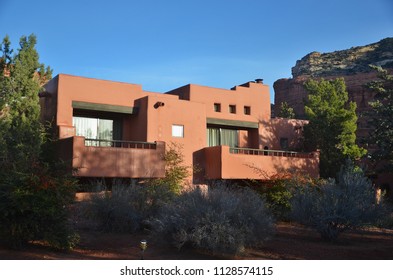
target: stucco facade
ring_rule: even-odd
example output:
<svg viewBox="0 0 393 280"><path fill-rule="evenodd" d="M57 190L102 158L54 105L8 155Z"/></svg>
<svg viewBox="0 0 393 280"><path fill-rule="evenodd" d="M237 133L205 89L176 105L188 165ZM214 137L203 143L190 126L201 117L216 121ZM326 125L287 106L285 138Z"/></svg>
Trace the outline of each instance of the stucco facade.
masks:
<svg viewBox="0 0 393 280"><path fill-rule="evenodd" d="M316 178L319 174L319 153L308 154L288 152L301 149L301 131L305 121L275 118L271 120L269 87L260 81L244 83L229 90L190 84L165 93L145 92L140 85L94 79L61 74L45 84L46 93L41 93L42 119L53 123L55 137L59 138L60 156L68 161L77 171L76 175L86 177L118 177L139 178L160 177L164 176L165 164L163 157L166 144L175 143L182 147L185 163L196 170L190 178L195 184L211 179L266 179L275 174L291 170L308 173ZM256 169L267 175L263 178Z"/></svg>

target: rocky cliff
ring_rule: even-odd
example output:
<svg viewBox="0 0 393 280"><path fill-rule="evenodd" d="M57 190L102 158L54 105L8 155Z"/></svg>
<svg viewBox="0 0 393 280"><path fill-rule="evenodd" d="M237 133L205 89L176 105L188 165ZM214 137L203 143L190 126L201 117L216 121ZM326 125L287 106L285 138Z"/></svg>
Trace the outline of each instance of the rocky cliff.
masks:
<svg viewBox="0 0 393 280"><path fill-rule="evenodd" d="M385 68L393 68L393 38L387 38L375 43L364 46L350 48L350 49L326 53L312 52L296 62L296 64L292 69L292 74L294 78L301 76L314 77L337 76L358 74L370 72L370 64L381 66Z"/></svg>
<svg viewBox="0 0 393 280"><path fill-rule="evenodd" d="M312 78L316 79L320 78L329 79L334 79L342 76L345 80L350 100L356 101L359 115L368 108L368 102L373 99L373 93L367 90L364 85L369 82L376 79L376 73L368 66L371 64L380 66L393 72L393 38L387 38L375 43L368 45L327 53L312 52L296 62L296 64L292 69L293 78L289 79L279 79L273 85L275 93L275 105L285 101L294 109L298 117L304 116L304 101L307 95L303 85L306 80ZM361 132L367 120L359 119L359 134L366 134ZM278 111L276 105L275 114Z"/></svg>

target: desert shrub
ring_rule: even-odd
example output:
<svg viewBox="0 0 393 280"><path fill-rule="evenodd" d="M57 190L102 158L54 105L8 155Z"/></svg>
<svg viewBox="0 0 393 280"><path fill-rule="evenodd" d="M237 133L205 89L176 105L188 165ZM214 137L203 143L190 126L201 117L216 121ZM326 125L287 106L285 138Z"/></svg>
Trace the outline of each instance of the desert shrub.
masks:
<svg viewBox="0 0 393 280"><path fill-rule="evenodd" d="M165 177L161 178L146 180L143 185L138 185L132 184L119 180L112 182L112 192L98 192L94 195L92 200L86 211L88 218L93 219L101 230L113 232L135 232L148 226L144 221L154 215L162 204L171 202L174 198L182 192L184 182L189 175L189 167L184 164L184 158L181 145L174 143L170 143L167 148L164 158L166 163L165 170ZM101 187L105 185L101 182L97 182Z"/></svg>
<svg viewBox="0 0 393 280"><path fill-rule="evenodd" d="M261 193L266 197L267 206L272 212L275 217L279 220L288 220L288 216L291 210L290 200L292 197L292 191L286 187L285 182L281 182L280 184L275 185L271 187L262 187Z"/></svg>
<svg viewBox="0 0 393 280"><path fill-rule="evenodd" d="M290 220L291 206L291 200L294 192L299 188L306 186L313 186L318 184L318 180L312 178L307 175L293 172L291 173L277 174L271 177L269 181L258 182L257 184L253 184L252 188L258 192L266 201L266 206L270 209L274 216L277 220L286 221Z"/></svg>
<svg viewBox="0 0 393 280"><path fill-rule="evenodd" d="M171 203L164 205L155 218L148 221L151 227L152 236L162 241L173 245L179 249L186 247L190 247L205 250L214 254L229 253L235 254L240 252L246 247L259 245L264 241L272 234L274 229L272 216L266 207L263 199L250 189L239 189L235 190L222 187L218 187L207 190L196 188L179 196Z"/></svg>
<svg viewBox="0 0 393 280"><path fill-rule="evenodd" d="M69 212L69 207L74 199L74 191L76 183L75 179L70 176L62 175L61 166L49 166L43 163L34 163L28 171L24 172L16 170L10 167L6 169L7 173L0 172L0 234L1 240L5 241L12 247L21 247L29 241L39 240L44 241L53 247L61 249L69 249L75 246L78 241L78 236L73 230L71 226L68 222Z"/></svg>
<svg viewBox="0 0 393 280"><path fill-rule="evenodd" d="M337 239L340 233L349 229L357 228L375 223L379 220L383 212L383 204L377 204L376 202L374 189L369 179L365 177L362 171L354 166L349 161L341 170L339 174L337 184L334 180L330 180L320 187L306 187L297 189L292 200L292 218L296 221L315 229L320 233L322 238L326 240L333 241Z"/></svg>
<svg viewBox="0 0 393 280"><path fill-rule="evenodd" d="M170 189L166 187L162 187L138 185L131 185L121 181L113 182L112 191L100 191L93 195L92 199L85 209L89 219L94 220L100 230L111 232L135 232L144 228L144 221L149 217L155 214L160 206L173 199L173 194Z"/></svg>
<svg viewBox="0 0 393 280"><path fill-rule="evenodd" d="M165 163L165 177L162 178L152 179L148 181L148 185L154 188L160 187L164 187L169 189L175 194L180 194L183 188L185 180L189 177L190 173L190 167L185 165L184 161L183 148L180 144L174 143L173 142L168 144L164 157Z"/></svg>
<svg viewBox="0 0 393 280"><path fill-rule="evenodd" d="M387 211L386 210L387 214L381 217L382 218L378 220L375 225L380 228L382 228L393 229L393 211L391 205Z"/></svg>
<svg viewBox="0 0 393 280"><path fill-rule="evenodd" d="M252 188L260 195L265 199L266 205L277 220L286 220L289 212L290 212L290 199L292 196L292 191L287 187L287 183L290 177L278 175L273 177L267 181L256 181L252 184Z"/></svg>

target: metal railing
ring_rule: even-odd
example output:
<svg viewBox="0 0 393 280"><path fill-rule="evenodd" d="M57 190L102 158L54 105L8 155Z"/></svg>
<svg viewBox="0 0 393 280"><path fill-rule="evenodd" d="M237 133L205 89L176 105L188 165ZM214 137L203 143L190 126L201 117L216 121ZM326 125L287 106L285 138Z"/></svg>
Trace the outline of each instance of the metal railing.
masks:
<svg viewBox="0 0 393 280"><path fill-rule="evenodd" d="M86 138L85 141L85 146L104 147L123 148L144 149L156 149L156 143L152 142L131 141L114 140L96 139L92 139Z"/></svg>
<svg viewBox="0 0 393 280"><path fill-rule="evenodd" d="M287 157L308 158L313 158L315 154L311 153L304 153L291 151L273 150L256 149L248 148L237 148L231 147L230 149L230 153L235 154L255 155L262 156L270 156Z"/></svg>

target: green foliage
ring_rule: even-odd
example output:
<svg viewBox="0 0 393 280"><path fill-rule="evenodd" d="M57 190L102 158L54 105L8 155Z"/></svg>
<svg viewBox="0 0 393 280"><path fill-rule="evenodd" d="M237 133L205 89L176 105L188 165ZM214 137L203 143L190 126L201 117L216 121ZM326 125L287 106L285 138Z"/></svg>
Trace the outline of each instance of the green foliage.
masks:
<svg viewBox="0 0 393 280"><path fill-rule="evenodd" d="M35 48L36 38L33 34L28 37L23 36L20 40L20 47L14 55L9 38L5 37L1 45L2 57L0 61L0 66L4 73L0 77L0 130L1 135L0 146L0 235L3 240L8 240L10 245L19 246L31 240L44 240L53 246L59 248L69 248L73 246L77 239L69 227L67 221L68 205L72 202L75 180L64 173L65 168L62 164L54 161L44 161L43 156L47 151L42 148L45 142L49 148L50 143L45 141L45 132L40 120L40 109L38 97L38 93L44 81L51 77L51 70L38 62L38 54Z"/></svg>
<svg viewBox="0 0 393 280"><path fill-rule="evenodd" d="M344 79L339 78L333 81L319 80L321 81L310 80L305 83L305 87L308 93L308 99L305 106L305 111L307 118L311 121L304 128L305 146L309 151L320 149L320 174L322 178L335 177L340 167L347 158L354 160L364 156L367 151L357 146L356 141L357 119L355 102L348 102L348 94L346 90Z"/></svg>
<svg viewBox="0 0 393 280"><path fill-rule="evenodd" d="M208 190L204 190L196 188L188 192L184 192L171 203L164 205L155 218L149 221L151 226L152 236L163 242L167 242L172 245L180 249L188 246L193 248L205 250L217 254L229 253L233 254L240 253L247 247L257 246L263 243L274 231L273 219L267 208L263 199L253 191L247 188L239 189L232 189L221 187L215 187Z"/></svg>
<svg viewBox="0 0 393 280"><path fill-rule="evenodd" d="M271 211L277 220L287 221L290 219L291 205L291 201L293 194L298 188L302 188L307 185L308 186L314 186L318 184L318 180L312 178L307 175L302 174L298 173L279 174L272 176L270 180L266 181L260 182L251 188L258 192L266 201L267 206Z"/></svg>
<svg viewBox="0 0 393 280"><path fill-rule="evenodd" d="M293 108L289 106L287 102L281 102L280 107L279 113L278 113L277 117L293 119L295 118L295 113Z"/></svg>
<svg viewBox="0 0 393 280"><path fill-rule="evenodd" d="M292 218L296 221L307 226L315 229L320 233L322 238L326 240L333 241L337 239L340 233L346 230L377 223L383 217L385 210L384 205L376 203L375 192L371 182L368 180L360 169L353 166L352 162L348 161L339 173L338 184L333 179L319 187L306 187L297 189L291 201L292 207Z"/></svg>
<svg viewBox="0 0 393 280"><path fill-rule="evenodd" d="M30 165L26 158L34 160L39 157L41 150L41 146L44 141L44 130L42 125L39 120L40 114L40 109L38 93L43 82L51 77L51 70L38 62L38 54L35 49L36 39L35 35L30 35L27 39L24 35L20 40L20 47L15 55L11 56L12 51L10 47L9 37L5 37L1 48L3 52L2 68L9 74L1 75L0 85L1 91L0 100L1 110L3 116L0 120L0 127L2 134L3 141L1 146L2 150L2 156L11 162L17 163L20 169L23 164L28 169Z"/></svg>
<svg viewBox="0 0 393 280"><path fill-rule="evenodd" d="M164 157L165 161L165 177L157 179L151 180L148 184L153 187L166 187L170 189L174 194L180 194L183 188L183 185L190 174L189 167L184 164L184 156L182 150L182 146L178 144L174 143L169 143Z"/></svg>
<svg viewBox="0 0 393 280"><path fill-rule="evenodd" d="M386 172L393 173L393 97L393 76L388 74L388 72L380 67L372 66L378 73L379 80L369 83L368 87L375 92L374 101L370 102L371 109L369 114L371 121L370 125L373 129L371 135L367 138L367 142L370 148L375 148L371 152L371 159L376 163L383 166L382 170Z"/></svg>
<svg viewBox="0 0 393 280"><path fill-rule="evenodd" d="M75 179L62 174L62 170L63 166L52 166L41 163L33 163L30 169L30 173L26 172L21 172L14 168L5 168L0 171L0 222L1 226L0 231L1 240L5 240L13 247L19 247L32 240L44 240L54 247L64 249L72 248L78 240L78 236L73 232L68 224L67 218L68 214L68 206L73 202L76 183Z"/></svg>

